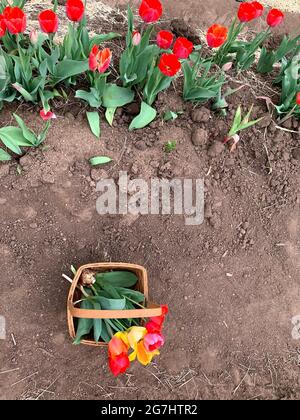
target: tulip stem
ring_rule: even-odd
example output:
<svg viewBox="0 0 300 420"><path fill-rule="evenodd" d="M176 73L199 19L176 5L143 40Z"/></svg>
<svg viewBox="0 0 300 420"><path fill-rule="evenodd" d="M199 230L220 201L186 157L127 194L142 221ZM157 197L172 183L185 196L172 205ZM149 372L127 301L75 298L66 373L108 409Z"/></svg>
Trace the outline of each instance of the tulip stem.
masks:
<svg viewBox="0 0 300 420"><path fill-rule="evenodd" d="M133 303L139 307L143 309L147 309L145 307L131 299L127 296L123 295L122 295L123 297L132 303Z"/></svg>
<svg viewBox="0 0 300 420"><path fill-rule="evenodd" d="M297 103L289 112L287 115L280 120L279 119L278 124L282 124L283 123L292 117L292 116L294 112L297 107Z"/></svg>

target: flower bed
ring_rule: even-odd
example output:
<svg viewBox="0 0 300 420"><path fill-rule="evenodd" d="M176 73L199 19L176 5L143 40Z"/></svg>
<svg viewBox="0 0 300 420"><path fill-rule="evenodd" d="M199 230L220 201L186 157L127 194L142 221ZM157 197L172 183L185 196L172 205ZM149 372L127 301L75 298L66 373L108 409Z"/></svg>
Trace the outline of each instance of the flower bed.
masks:
<svg viewBox="0 0 300 420"><path fill-rule="evenodd" d="M185 37L176 38L168 29L156 32L155 25L164 13L161 0L142 0L138 12L143 24L137 24L132 11L128 6L128 28L125 45L119 61L113 66L117 71L112 74L109 70L113 63L114 51L101 45L105 42L121 36L116 33L89 35L84 3L80 0L67 0L66 5L66 15L70 23L62 42L57 42L56 35L60 23L56 11L58 2L54 2L53 10L43 10L38 17L40 32L33 30L28 36L26 32L27 18L22 9L25 1L15 0L9 6L5 0L0 5L0 26L1 64L4 76L0 79L0 103L22 100L43 105L39 115L46 121L56 118L51 105L54 98L67 96L67 88L78 85L78 79L84 77L88 89L77 89L75 97L86 102L92 110L87 112L87 119L93 133L99 138L101 132L99 110L103 110L108 123L112 124L116 110L129 104L139 98L140 112L130 123L129 130L142 129L157 117L155 102L159 93L169 88L181 73L184 77L183 98L196 104L211 101L214 110L226 115L226 97L228 92L223 89L227 82L227 73L233 67L238 73L254 66L259 73L271 73L275 65L280 64L281 69L274 82L282 87L280 103L273 105L275 110L285 118L300 114L298 96L299 84L299 62L296 58L299 50L299 36L294 38L285 37L278 49L269 52L263 45L272 34L272 28L281 24L285 16L279 9L271 9L264 18L264 8L258 1L241 3L229 29L214 22L207 31L207 44L212 49L209 55L203 53L202 45L195 45ZM0 160L10 160L10 152L21 155L21 147L31 146L25 122L18 132L17 139L7 131L0 133L0 137L5 148L0 150ZM266 18L266 29L247 41L241 40L240 35L249 21Z"/></svg>

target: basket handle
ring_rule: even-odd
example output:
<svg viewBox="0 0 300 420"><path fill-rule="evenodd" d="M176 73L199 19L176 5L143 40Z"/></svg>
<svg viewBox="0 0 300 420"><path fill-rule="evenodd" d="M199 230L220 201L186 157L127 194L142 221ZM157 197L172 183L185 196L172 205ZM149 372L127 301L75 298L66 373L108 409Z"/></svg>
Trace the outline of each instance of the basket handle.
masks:
<svg viewBox="0 0 300 420"><path fill-rule="evenodd" d="M142 309L118 310L100 310L86 309L76 308L72 302L69 302L68 305L70 313L74 318L99 319L116 319L139 318L145 318L161 316L162 314L162 308L158 305L154 303L148 302L148 308Z"/></svg>

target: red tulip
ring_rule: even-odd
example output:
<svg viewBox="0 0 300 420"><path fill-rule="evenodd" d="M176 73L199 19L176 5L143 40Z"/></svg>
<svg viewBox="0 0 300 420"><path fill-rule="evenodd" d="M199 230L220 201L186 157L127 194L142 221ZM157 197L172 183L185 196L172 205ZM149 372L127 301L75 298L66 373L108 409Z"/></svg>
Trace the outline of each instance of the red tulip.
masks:
<svg viewBox="0 0 300 420"><path fill-rule="evenodd" d="M5 19L3 15L1 13L0 16L0 37L3 37L4 36L6 32L6 28Z"/></svg>
<svg viewBox="0 0 300 420"><path fill-rule="evenodd" d="M296 96L296 104L300 106L300 92L298 92Z"/></svg>
<svg viewBox="0 0 300 420"><path fill-rule="evenodd" d="M255 6L251 3L246 2L241 4L238 11L238 17L241 22L248 22L256 18L257 16L257 10Z"/></svg>
<svg viewBox="0 0 300 420"><path fill-rule="evenodd" d="M40 114L41 118L45 121L47 121L51 119L55 119L57 118L55 114L54 113L50 111L45 111L43 108L40 112Z"/></svg>
<svg viewBox="0 0 300 420"><path fill-rule="evenodd" d="M169 305L162 305L161 307L162 311L162 315L157 317L151 317L149 322L145 325L145 327L149 333L158 333L161 331L163 323L168 312L169 311L168 306Z"/></svg>
<svg viewBox="0 0 300 420"><path fill-rule="evenodd" d="M162 14L163 10L160 0L142 0L142 2L139 9L139 14L142 19L147 23L153 23L159 20Z"/></svg>
<svg viewBox="0 0 300 420"><path fill-rule="evenodd" d="M92 49L92 50L89 57L89 66L90 70L94 71L98 70L99 73L103 73L107 70L110 65L112 57L112 53L110 49L106 48L100 51L98 46L95 45Z"/></svg>
<svg viewBox="0 0 300 420"><path fill-rule="evenodd" d="M252 1L252 5L255 7L256 11L256 15L255 18L256 18L260 17L263 13L264 9L263 5L259 2L258 1L254 1L253 3Z"/></svg>
<svg viewBox="0 0 300 420"><path fill-rule="evenodd" d="M176 75L181 68L181 65L176 55L172 54L163 54L160 59L159 66L158 66L160 70L165 76L172 77Z"/></svg>
<svg viewBox="0 0 300 420"><path fill-rule="evenodd" d="M157 45L162 49L169 49L171 46L173 42L174 37L172 33L168 31L160 31L157 35Z"/></svg>
<svg viewBox="0 0 300 420"><path fill-rule="evenodd" d="M174 45L173 52L179 59L187 59L192 52L194 46L192 42L191 42L187 39L183 37L181 37L177 39Z"/></svg>
<svg viewBox="0 0 300 420"><path fill-rule="evenodd" d="M141 40L141 36L140 32L136 31L134 33L133 31L132 38L132 43L134 46L138 46L140 44Z"/></svg>
<svg viewBox="0 0 300 420"><path fill-rule="evenodd" d="M125 372L129 367L130 366L130 362L127 354L123 353L125 354L121 354L113 358L110 357L109 360L109 367L112 373L116 376L120 374Z"/></svg>
<svg viewBox="0 0 300 420"><path fill-rule="evenodd" d="M145 335L144 340L144 346L147 352L152 352L163 346L164 342L164 340L163 336L159 333L149 333Z"/></svg>
<svg viewBox="0 0 300 420"><path fill-rule="evenodd" d="M108 345L109 356L110 358L114 358L123 354L127 354L128 350L128 347L120 338L113 336Z"/></svg>
<svg viewBox="0 0 300 420"><path fill-rule="evenodd" d="M210 48L217 48L224 44L227 38L228 33L228 29L225 27L218 24L214 24L208 29L206 39L207 37L207 42Z"/></svg>
<svg viewBox="0 0 300 420"><path fill-rule="evenodd" d="M43 32L48 33L48 34L57 32L59 22L56 13L51 10L46 10L42 12L41 12L39 16L39 21L40 27Z"/></svg>
<svg viewBox="0 0 300 420"><path fill-rule="evenodd" d="M84 15L85 9L83 2L80 0L67 0L66 5L66 10L67 16L70 20L74 22L78 22L81 21Z"/></svg>
<svg viewBox="0 0 300 420"><path fill-rule="evenodd" d="M17 34L22 33L25 31L26 27L26 16L24 12L20 8L16 7L11 7L9 6L4 9L3 13L5 21L6 26L10 34Z"/></svg>
<svg viewBox="0 0 300 420"><path fill-rule="evenodd" d="M275 27L279 25L283 21L284 17L284 15L280 10L276 9L271 9L267 17L267 24L271 27Z"/></svg>

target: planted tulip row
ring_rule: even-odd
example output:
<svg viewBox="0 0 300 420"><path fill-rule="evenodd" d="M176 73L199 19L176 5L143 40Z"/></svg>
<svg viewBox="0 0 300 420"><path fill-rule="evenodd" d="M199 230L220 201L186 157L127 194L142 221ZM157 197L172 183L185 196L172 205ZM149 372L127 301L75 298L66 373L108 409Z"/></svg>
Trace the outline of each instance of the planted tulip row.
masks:
<svg viewBox="0 0 300 420"><path fill-rule="evenodd" d="M4 70L5 77L0 78L0 104L5 101L10 102L19 99L42 104L40 115L45 121L56 117L51 110L51 101L56 97L65 95L64 86L76 85L78 76L84 74L89 89L76 91L76 97L87 102L95 111L89 114L88 120L94 133L100 133L98 109L102 106L106 111L106 117L111 125L116 109L134 101L136 89L142 98L140 114L130 123L130 130L146 127L158 114L153 105L159 93L169 88L172 82L182 71L184 78L183 99L199 103L214 100L214 108L225 112L226 102L221 89L226 82L226 72L233 66L239 71L246 70L254 65L258 52L261 51L257 65L257 71L264 73L273 71L274 64L281 63L281 70L275 82L283 85L281 103L276 106L277 112L289 115L300 113L296 99L299 88L298 72L300 60L292 59L299 54L299 36L293 39L285 37L277 50L267 51L262 45L271 34L273 28L281 24L285 16L279 9L271 9L266 16L266 30L260 32L250 41L241 40L239 36L249 22L263 17L264 7L257 1L240 4L237 14L229 28L214 23L208 30L206 35L207 43L211 50L210 54L204 53L201 45L195 45L185 37L176 38L169 30L161 30L155 35L155 25L162 16L163 8L160 0L142 0L138 12L143 22L142 29L136 30L133 11L128 6L128 28L125 47L121 56L118 69L119 77L116 83L109 71L113 61L113 51L108 48L102 48L101 44L120 35L113 33L90 37L87 27L84 3L80 0L66 0L66 15L70 22L67 32L61 44L56 43L55 35L60 24L55 5L53 10L43 10L38 17L41 32L35 30L30 33L29 37L24 34L27 24L26 14L21 7L24 1L14 0L14 5L5 7L0 15L0 65Z"/></svg>

